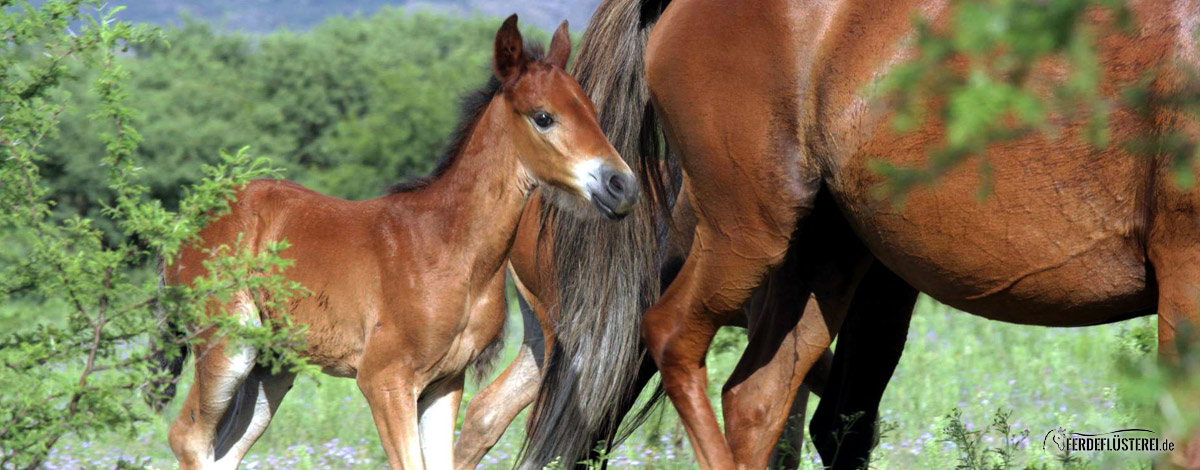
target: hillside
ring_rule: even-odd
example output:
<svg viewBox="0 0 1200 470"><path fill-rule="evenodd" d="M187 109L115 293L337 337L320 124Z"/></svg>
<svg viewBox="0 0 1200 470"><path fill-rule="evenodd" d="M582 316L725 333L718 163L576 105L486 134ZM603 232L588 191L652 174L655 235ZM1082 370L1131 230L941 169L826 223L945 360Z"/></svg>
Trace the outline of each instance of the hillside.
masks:
<svg viewBox="0 0 1200 470"><path fill-rule="evenodd" d="M581 30L600 0L116 0L109 4L128 7L120 16L125 20L162 24L176 23L186 16L213 23L223 29L251 32L267 32L282 28L305 31L331 15L353 16L358 14L368 15L388 5L419 9L423 8L458 12L463 15L477 14L500 16L518 12L524 24L533 24L545 29L553 28L564 19L569 19L573 30Z"/></svg>

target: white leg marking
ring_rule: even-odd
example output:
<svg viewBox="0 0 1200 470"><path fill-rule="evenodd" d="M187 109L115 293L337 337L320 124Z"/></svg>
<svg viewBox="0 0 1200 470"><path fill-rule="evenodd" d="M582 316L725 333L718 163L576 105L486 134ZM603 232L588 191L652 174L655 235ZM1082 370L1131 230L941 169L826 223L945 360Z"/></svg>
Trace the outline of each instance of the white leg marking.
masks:
<svg viewBox="0 0 1200 470"><path fill-rule="evenodd" d="M257 350L252 346L235 344L228 339L223 350L229 365L221 374L213 376L213 380L207 400L212 409L227 411L232 407L232 419L228 422L218 424L210 441L212 446L207 449L204 468L217 470L236 469L242 456L231 450L217 460L217 449L226 444L220 441L234 437L221 435L224 428L239 429L238 421L242 419L258 419L258 408L254 406L254 418L248 418L252 410L246 409L250 400L257 400L252 397L238 396L239 388L253 370L257 357ZM233 313L241 318L243 324L253 326L261 326L261 320L253 300L247 293L239 292L235 296L232 306ZM255 394L265 400L265 395L260 392L260 384L255 383L252 390L244 390L243 393Z"/></svg>
<svg viewBox="0 0 1200 470"><path fill-rule="evenodd" d="M252 394L252 396L238 396L234 405L236 412L232 429L239 430L245 429L240 436L229 436L225 439L237 439L216 464L217 469L236 469L251 447L267 428L275 410L271 403L272 396L276 406L290 385L290 380L273 380L269 377L262 379L257 375L248 379L242 392Z"/></svg>
<svg viewBox="0 0 1200 470"><path fill-rule="evenodd" d="M430 469L449 469L454 468L453 447L455 420L456 393L448 390L421 407L419 422L421 445L426 467Z"/></svg>

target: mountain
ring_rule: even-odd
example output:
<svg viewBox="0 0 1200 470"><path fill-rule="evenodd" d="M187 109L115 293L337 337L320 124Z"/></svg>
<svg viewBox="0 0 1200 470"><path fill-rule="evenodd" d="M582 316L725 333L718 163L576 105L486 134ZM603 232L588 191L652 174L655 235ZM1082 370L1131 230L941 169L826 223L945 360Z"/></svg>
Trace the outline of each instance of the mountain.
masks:
<svg viewBox="0 0 1200 470"><path fill-rule="evenodd" d="M161 24L175 24L188 17L207 21L227 30L251 32L266 32L278 29L306 30L334 15L346 16L369 15L385 6L446 11L462 15L478 14L503 17L513 13L518 13L523 24L532 24L547 30L553 30L564 18L570 21L572 31L581 31L600 0L114 0L109 5L123 5L127 8L117 16L125 20Z"/></svg>

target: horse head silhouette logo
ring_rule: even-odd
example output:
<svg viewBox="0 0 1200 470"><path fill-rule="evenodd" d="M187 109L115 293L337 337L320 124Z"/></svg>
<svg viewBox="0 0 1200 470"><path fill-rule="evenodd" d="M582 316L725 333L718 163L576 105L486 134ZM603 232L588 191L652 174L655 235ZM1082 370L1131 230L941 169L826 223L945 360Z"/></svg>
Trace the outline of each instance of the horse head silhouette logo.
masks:
<svg viewBox="0 0 1200 470"><path fill-rule="evenodd" d="M1052 442L1055 447L1061 452L1067 451L1068 433L1062 426L1048 432L1044 438L1043 443L1043 450L1045 450L1047 446L1047 441Z"/></svg>

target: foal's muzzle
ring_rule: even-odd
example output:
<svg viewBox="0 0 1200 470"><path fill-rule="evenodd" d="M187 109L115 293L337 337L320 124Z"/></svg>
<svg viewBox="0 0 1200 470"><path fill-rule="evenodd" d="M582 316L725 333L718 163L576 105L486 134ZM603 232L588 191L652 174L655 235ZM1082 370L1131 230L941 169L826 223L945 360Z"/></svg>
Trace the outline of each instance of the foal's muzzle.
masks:
<svg viewBox="0 0 1200 470"><path fill-rule="evenodd" d="M640 192L637 181L631 173L613 170L606 165L597 169L587 186L591 201L603 215L612 220L618 220L629 214L632 210Z"/></svg>

